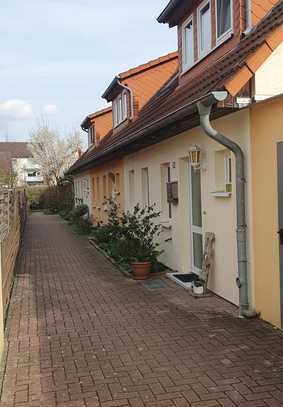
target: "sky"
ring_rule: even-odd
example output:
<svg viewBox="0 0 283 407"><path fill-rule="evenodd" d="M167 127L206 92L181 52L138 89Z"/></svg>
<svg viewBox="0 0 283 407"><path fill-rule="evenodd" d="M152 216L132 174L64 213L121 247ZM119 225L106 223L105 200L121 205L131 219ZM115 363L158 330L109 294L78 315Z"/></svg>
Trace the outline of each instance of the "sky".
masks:
<svg viewBox="0 0 283 407"><path fill-rule="evenodd" d="M165 25L157 23L156 19L169 0L13 0L5 0L1 6L0 23L0 141L28 141L31 130L36 128L39 119L43 118L48 121L50 128L55 129L65 136L74 130L79 128L82 121L86 115L104 107L106 102L100 97L116 74L177 49L176 31Z"/></svg>

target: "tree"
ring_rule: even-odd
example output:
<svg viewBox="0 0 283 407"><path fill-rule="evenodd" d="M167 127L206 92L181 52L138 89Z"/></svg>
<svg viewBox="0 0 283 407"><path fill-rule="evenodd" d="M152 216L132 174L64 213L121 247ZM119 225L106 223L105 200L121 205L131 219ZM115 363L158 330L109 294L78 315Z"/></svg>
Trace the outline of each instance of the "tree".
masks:
<svg viewBox="0 0 283 407"><path fill-rule="evenodd" d="M78 154L81 148L81 136L79 131L74 131L65 138L61 137L59 133L55 130L51 130L47 122L41 120L36 129L31 132L30 148L31 154L32 152L34 162L40 166L45 182L49 185L57 185L64 176L64 174L77 159L78 158Z"/></svg>

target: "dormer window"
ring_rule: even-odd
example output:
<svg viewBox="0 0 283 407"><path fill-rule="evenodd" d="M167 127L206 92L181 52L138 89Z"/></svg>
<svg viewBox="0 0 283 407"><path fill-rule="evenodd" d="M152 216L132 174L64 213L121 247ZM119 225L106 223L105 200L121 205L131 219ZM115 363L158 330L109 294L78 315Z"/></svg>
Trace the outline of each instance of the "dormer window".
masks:
<svg viewBox="0 0 283 407"><path fill-rule="evenodd" d="M217 16L216 14L217 22L217 42L221 42L222 40L226 39L229 34L231 33L232 29L232 0L216 0L217 4Z"/></svg>
<svg viewBox="0 0 283 407"><path fill-rule="evenodd" d="M204 0L193 12L191 16L181 25L182 41L182 69L183 73L187 71L213 51L225 41L230 38L233 32L233 0Z"/></svg>
<svg viewBox="0 0 283 407"><path fill-rule="evenodd" d="M116 97L113 102L113 117L114 127L116 127L123 122L128 118L128 95L125 89L123 92Z"/></svg>
<svg viewBox="0 0 283 407"><path fill-rule="evenodd" d="M207 54L211 49L211 14L211 9L210 0L203 3L202 3L198 10L198 15L199 37L199 56L201 57Z"/></svg>
<svg viewBox="0 0 283 407"><path fill-rule="evenodd" d="M88 139L89 147L96 144L96 131L95 126L94 124L90 126L88 132Z"/></svg>

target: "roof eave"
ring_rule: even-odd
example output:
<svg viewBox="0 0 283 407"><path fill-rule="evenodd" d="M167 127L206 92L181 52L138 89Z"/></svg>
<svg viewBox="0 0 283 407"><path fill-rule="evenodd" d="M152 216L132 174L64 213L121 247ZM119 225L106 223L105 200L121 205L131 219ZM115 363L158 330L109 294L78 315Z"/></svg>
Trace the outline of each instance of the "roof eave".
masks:
<svg viewBox="0 0 283 407"><path fill-rule="evenodd" d="M215 102L224 101L227 96L227 92L223 91L215 91L205 95L191 102L171 113L163 117L148 125L134 133L131 139L117 145L111 146L106 150L102 151L98 156L87 161L79 167L70 172L70 174L76 174L87 170L90 168L100 164L102 162L107 159L108 156L118 151L125 150L129 145L134 143L142 137L148 136L153 133L161 130L167 126L175 123L187 117L191 114L197 113L197 103L201 101L205 101L212 97Z"/></svg>
<svg viewBox="0 0 283 407"><path fill-rule="evenodd" d="M183 17L184 13L189 7L190 6L189 2L185 2L182 0L171 0L165 8L161 13L157 19L158 23L168 24L170 28L171 27L178 25L179 20Z"/></svg>
<svg viewBox="0 0 283 407"><path fill-rule="evenodd" d="M83 121L81 124L81 127L83 131L87 131L89 129L90 125L90 116L88 115Z"/></svg>
<svg viewBox="0 0 283 407"><path fill-rule="evenodd" d="M102 97L104 100L105 98L107 102L111 102L112 100L112 93L113 91L120 82L119 81L119 76L115 76L115 77L110 84L104 93L103 93Z"/></svg>

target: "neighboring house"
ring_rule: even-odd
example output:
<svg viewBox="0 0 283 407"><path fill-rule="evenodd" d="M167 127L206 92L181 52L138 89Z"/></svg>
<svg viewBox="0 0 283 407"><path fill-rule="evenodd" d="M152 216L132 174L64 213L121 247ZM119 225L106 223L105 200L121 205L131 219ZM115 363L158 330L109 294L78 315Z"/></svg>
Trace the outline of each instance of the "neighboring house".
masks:
<svg viewBox="0 0 283 407"><path fill-rule="evenodd" d="M76 203L84 203L89 205L91 217L95 223L107 221L107 199L114 198L120 207L124 209L124 174L123 161L118 157L100 165L98 161L93 161L93 156L114 138L119 137L119 133L131 123L135 122L139 116L140 111L150 99L168 80L178 68L178 57L176 51L151 61L122 73L115 77L103 95L107 102L113 102L111 107L87 116L82 125L82 129L88 132L89 147L85 154L75 164L69 171L74 177Z"/></svg>
<svg viewBox="0 0 283 407"><path fill-rule="evenodd" d="M11 186L11 182L15 184L14 186L26 186L39 185L43 184L44 180L40 170L40 166L33 161L32 155L28 147L28 143L24 142L0 142L0 172L2 180L2 185Z"/></svg>
<svg viewBox="0 0 283 407"><path fill-rule="evenodd" d="M112 107L103 109L89 115L85 118L81 125L82 129L88 133L88 149L76 162L71 168L68 173L76 168L78 170L73 172L74 185L75 203L77 206L83 204L88 206L90 211L91 216L93 216L94 206L92 199L94 188L91 172L89 169L85 170L81 165L97 146L104 137L112 128Z"/></svg>

